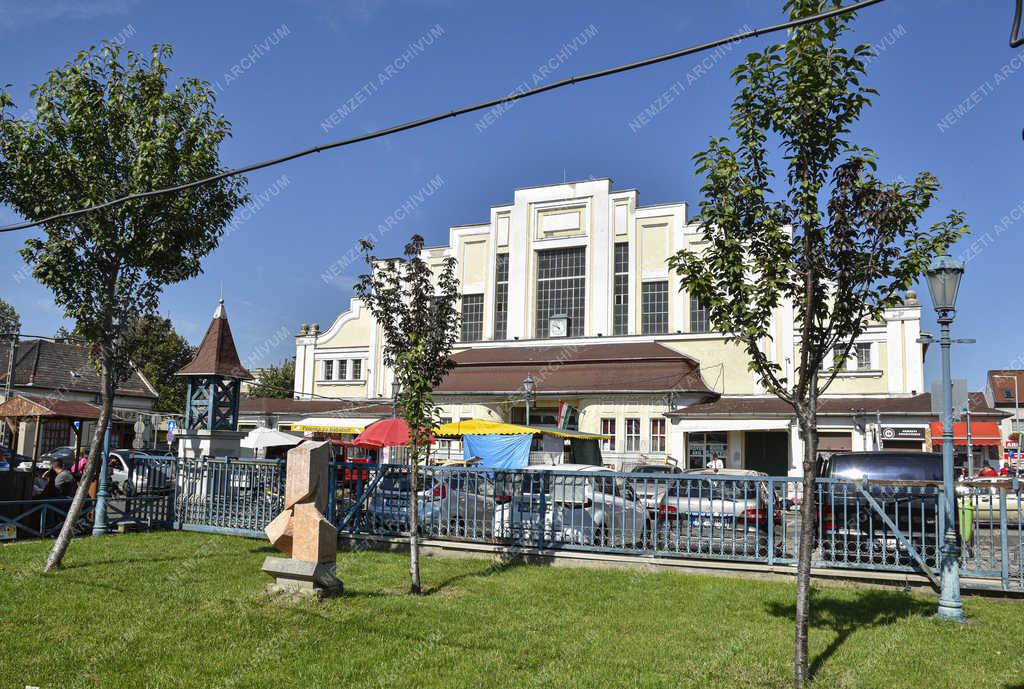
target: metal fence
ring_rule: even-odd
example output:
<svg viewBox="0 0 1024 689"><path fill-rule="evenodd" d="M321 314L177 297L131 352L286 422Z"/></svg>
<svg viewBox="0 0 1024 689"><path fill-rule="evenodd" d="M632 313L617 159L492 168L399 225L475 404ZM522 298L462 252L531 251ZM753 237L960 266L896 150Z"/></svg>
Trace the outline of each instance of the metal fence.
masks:
<svg viewBox="0 0 1024 689"><path fill-rule="evenodd" d="M545 550L571 549L633 555L739 561L794 565L802 520L797 507L802 485L801 478L726 474L657 474L601 471L507 470L433 466L420 468L418 532L424 537ZM112 476L111 524L130 522L150 528L176 528L263 537L263 529L283 508L286 462L211 458L192 460L146 459L124 476ZM870 482L817 479L814 566L936 574L944 529L942 484L904 481ZM1018 479L965 483L958 488L957 529L963 549L961 563L964 576L998 580L1004 589L1024 589L1024 520ZM409 466L331 463L327 518L344 533L396 536L408 534ZM9 514L11 505L23 507L18 517L0 517L0 526L14 522L20 537L55 535L71 500L0 502L0 515ZM93 504L90 500L80 528L91 529Z"/></svg>

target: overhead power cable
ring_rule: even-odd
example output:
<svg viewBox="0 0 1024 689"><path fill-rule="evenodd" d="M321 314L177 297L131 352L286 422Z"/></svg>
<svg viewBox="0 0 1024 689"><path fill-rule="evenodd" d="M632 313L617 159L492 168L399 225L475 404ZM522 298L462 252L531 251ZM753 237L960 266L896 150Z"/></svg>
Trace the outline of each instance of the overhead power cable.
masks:
<svg viewBox="0 0 1024 689"><path fill-rule="evenodd" d="M503 105L575 84L634 70L687 56L739 41L797 27L859 10L880 3L885 0L864 0L813 15L747 31L645 59L565 79L522 91L356 136L305 149L267 160L227 170L204 178L173 186L126 195L95 205L55 214L36 220L0 227L0 232L17 231L119 205L128 201L183 191L227 178L273 166L313 154L383 137L435 123L448 118Z"/></svg>

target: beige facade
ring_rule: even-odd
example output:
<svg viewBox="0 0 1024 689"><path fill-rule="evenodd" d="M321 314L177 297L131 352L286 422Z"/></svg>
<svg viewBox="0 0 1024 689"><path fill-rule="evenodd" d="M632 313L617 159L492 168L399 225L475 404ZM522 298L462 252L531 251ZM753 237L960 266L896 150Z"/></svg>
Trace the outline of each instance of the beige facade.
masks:
<svg viewBox="0 0 1024 689"><path fill-rule="evenodd" d="M654 342L680 353L695 363L707 388L718 396L757 396L764 393L748 368L748 356L709 323L699 305L687 295L666 260L681 249L700 249L701 238L684 202L641 206L637 190L613 190L610 179L602 179L515 190L512 202L492 207L483 223L450 227L448 244L424 249L425 259L437 266L447 255L456 257L463 297L464 337L456 352L472 349ZM335 398L376 400L390 397L391 375L382 364L380 335L368 311L354 299L327 329L303 326L297 337L295 395L301 399ZM663 416L675 406L700 402L697 396L611 392L548 399L538 387L541 412L565 401L577 408L579 430L600 432L604 421L615 420L615 454L669 455L685 463L689 430L681 423ZM922 349L919 343L920 305L912 298L866 330L830 391L831 395L911 396L923 389ZM515 399L443 398L447 417L513 420L520 405ZM783 304L772 317L773 340L764 344L767 356L789 373L798 352L791 307ZM745 430L766 431L764 420L740 419L723 432L730 464L743 463ZM790 451L798 449L788 420L772 420L767 430L785 433ZM626 438L626 426L639 419L640 442ZM664 449L650 431L666 419Z"/></svg>

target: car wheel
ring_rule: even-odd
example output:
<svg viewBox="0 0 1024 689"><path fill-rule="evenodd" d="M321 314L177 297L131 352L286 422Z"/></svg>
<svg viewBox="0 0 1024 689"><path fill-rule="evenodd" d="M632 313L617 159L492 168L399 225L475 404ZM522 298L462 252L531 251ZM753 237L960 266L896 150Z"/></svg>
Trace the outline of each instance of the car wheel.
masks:
<svg viewBox="0 0 1024 689"><path fill-rule="evenodd" d="M122 491L125 497L132 497L136 495L136 491L134 485L129 481L125 481L122 485Z"/></svg>

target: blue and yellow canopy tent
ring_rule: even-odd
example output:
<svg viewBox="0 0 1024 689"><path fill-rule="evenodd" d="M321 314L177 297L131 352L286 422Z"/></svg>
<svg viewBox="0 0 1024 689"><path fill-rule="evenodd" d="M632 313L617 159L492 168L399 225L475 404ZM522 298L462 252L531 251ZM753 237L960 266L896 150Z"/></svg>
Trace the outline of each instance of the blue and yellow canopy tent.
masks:
<svg viewBox="0 0 1024 689"><path fill-rule="evenodd" d="M437 426L433 432L436 438L456 438L462 440L464 461L479 456L481 466L492 468L522 468L528 465L531 444L534 436L543 435L569 440L574 463L601 465L601 457L598 441L606 436L548 426L527 426L474 419L468 419Z"/></svg>

